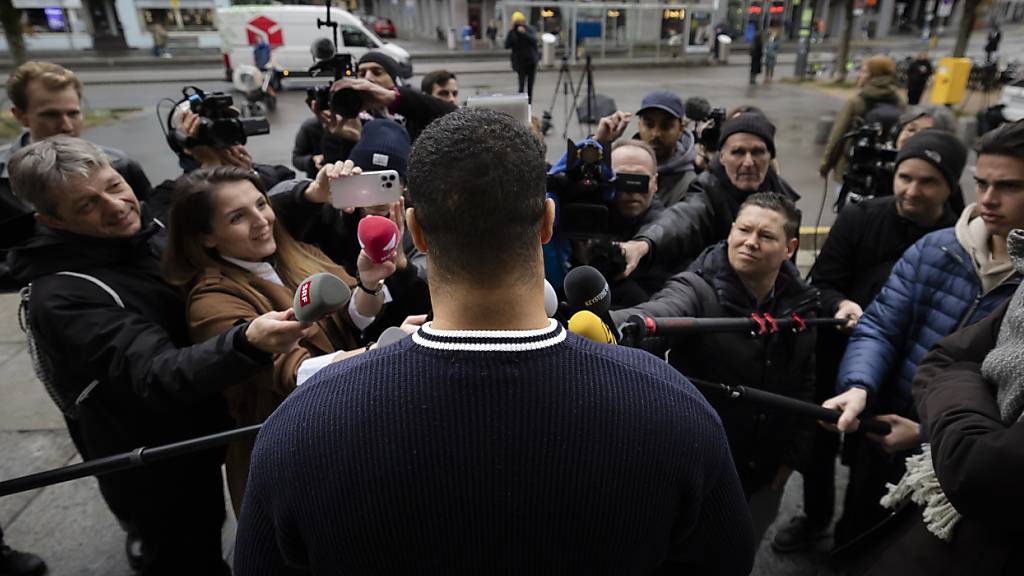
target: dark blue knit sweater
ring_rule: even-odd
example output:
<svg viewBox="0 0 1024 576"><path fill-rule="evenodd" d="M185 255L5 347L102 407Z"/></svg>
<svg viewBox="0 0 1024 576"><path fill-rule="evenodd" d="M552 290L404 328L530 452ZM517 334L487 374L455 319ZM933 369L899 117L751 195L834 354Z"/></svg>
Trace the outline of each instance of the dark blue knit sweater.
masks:
<svg viewBox="0 0 1024 576"><path fill-rule="evenodd" d="M597 344L567 333L554 321L549 329L517 332L443 332L424 327L413 337L324 369L289 397L268 420L257 440L236 542L235 571L242 576L267 574L382 575L411 574L748 574L754 551L749 513L718 417L692 385L665 363L646 352Z"/></svg>

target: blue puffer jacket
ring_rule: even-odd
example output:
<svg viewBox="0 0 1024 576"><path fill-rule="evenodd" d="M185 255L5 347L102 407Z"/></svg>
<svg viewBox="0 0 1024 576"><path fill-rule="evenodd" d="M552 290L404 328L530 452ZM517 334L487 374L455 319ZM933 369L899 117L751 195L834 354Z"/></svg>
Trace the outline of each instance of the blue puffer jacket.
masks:
<svg viewBox="0 0 1024 576"><path fill-rule="evenodd" d="M1016 274L983 296L981 283L968 253L957 240L954 227L927 234L908 249L894 267L882 290L865 312L852 334L841 363L835 392L840 393L854 386L863 386L869 391L869 410L874 413L893 413L913 417L911 385L918 363L934 344L960 327L975 323L986 316L1012 295L1021 278Z"/></svg>

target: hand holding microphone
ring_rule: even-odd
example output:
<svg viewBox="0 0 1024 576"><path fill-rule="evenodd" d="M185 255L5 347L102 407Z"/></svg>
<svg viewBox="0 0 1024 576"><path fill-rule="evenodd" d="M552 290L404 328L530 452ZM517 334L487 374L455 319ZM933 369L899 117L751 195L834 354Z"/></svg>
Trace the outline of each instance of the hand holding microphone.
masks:
<svg viewBox="0 0 1024 576"><path fill-rule="evenodd" d="M259 350L272 354L285 354L295 347L300 340L309 336L316 329L308 323L301 322L294 318L293 311L290 309L285 311L272 311L255 318L250 322L245 331L245 337L247 341Z"/></svg>
<svg viewBox="0 0 1024 576"><path fill-rule="evenodd" d="M350 289L339 277L327 272L322 272L308 277L300 283L293 300L293 309L294 317L299 321L307 324L316 322L325 316L340 309L347 304L352 294Z"/></svg>

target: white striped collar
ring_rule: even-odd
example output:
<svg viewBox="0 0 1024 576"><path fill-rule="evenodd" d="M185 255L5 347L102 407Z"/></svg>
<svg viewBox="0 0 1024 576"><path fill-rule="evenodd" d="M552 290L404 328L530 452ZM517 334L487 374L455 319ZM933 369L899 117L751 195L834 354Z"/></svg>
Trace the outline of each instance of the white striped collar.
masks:
<svg viewBox="0 0 1024 576"><path fill-rule="evenodd" d="M564 341L567 333L556 320L550 319L548 327L532 330L441 330L433 328L429 322L423 325L413 336L413 341L418 345L437 350L483 352L520 352L538 350L551 347Z"/></svg>

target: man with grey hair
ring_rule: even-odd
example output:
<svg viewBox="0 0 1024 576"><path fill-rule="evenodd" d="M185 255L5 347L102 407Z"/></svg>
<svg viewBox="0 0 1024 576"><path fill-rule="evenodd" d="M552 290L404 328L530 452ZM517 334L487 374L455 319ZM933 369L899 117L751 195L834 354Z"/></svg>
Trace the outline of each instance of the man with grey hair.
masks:
<svg viewBox="0 0 1024 576"><path fill-rule="evenodd" d="M164 242L164 225L150 217L147 209L97 146L70 136L56 136L19 149L10 162L10 178L14 194L35 208L36 232L10 255L11 271L20 282L30 283L29 324L38 352L53 365L49 378L77 448L87 461L142 446L153 446L223 430L231 426L222 398L223 387L271 366L272 354L288 350L305 334L306 326L288 318L288 312L269 313L206 342L190 346L182 292L162 280L159 259ZM115 514L141 535L142 553L134 555L133 567L146 575L179 574L231 574L221 555L221 526L225 516L220 468L224 451L214 450L131 471L99 477L100 489Z"/></svg>

